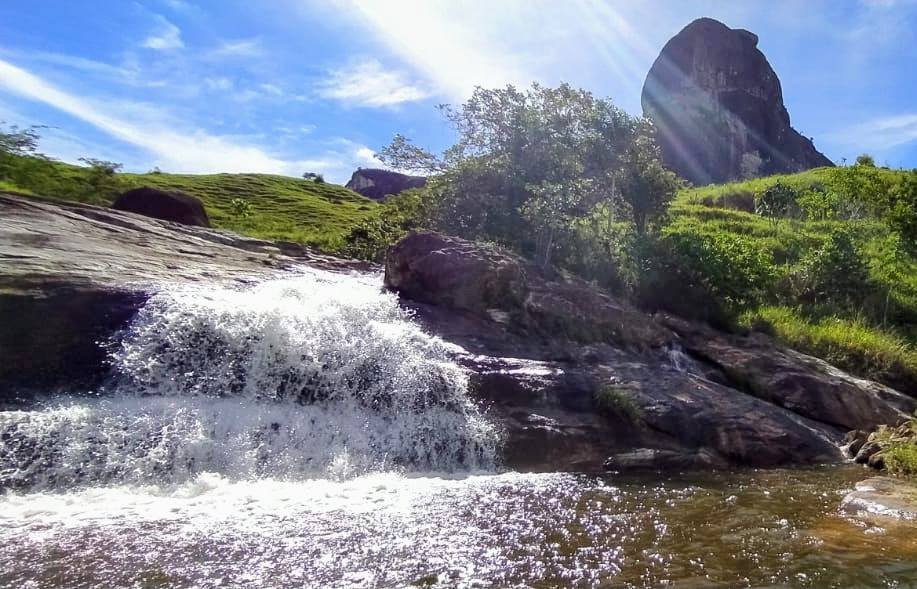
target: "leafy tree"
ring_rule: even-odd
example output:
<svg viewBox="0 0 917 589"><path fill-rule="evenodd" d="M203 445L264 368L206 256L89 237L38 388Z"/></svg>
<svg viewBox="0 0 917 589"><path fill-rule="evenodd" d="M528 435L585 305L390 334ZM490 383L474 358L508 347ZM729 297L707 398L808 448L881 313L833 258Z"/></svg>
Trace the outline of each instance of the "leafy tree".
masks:
<svg viewBox="0 0 917 589"><path fill-rule="evenodd" d="M120 190L120 184L115 174L122 168L122 164L106 160L91 158L79 158L79 160L88 166L90 170L87 180L89 191L89 200L100 202L106 202L115 196Z"/></svg>
<svg viewBox="0 0 917 589"><path fill-rule="evenodd" d="M500 89L477 88L468 101L457 107L442 105L441 110L458 134L457 142L439 157L412 144L399 134L389 146L379 151L378 157L389 166L437 175L428 187L436 202L431 217L438 228L467 238L490 240L536 256L543 263L550 263L554 252L567 248L578 233L572 227L596 209L626 214L645 228L669 199L669 177L663 173L648 122L627 115L613 104L565 84L553 89L537 85L523 91L512 86ZM639 173L628 173L628 166L641 166ZM635 147L638 136L644 143Z"/></svg>
<svg viewBox="0 0 917 589"><path fill-rule="evenodd" d="M840 310L851 312L861 308L865 299L876 292L876 286L871 280L868 266L856 246L853 234L847 229L839 229L832 232L825 245L811 254L802 262L802 297L820 305L831 305Z"/></svg>
<svg viewBox="0 0 917 589"><path fill-rule="evenodd" d="M305 172L302 176L305 180L314 182L318 184L321 184L325 182L323 175L319 173L309 172Z"/></svg>
<svg viewBox="0 0 917 589"><path fill-rule="evenodd" d="M756 203L756 213L769 219L776 224L780 218L787 216L791 207L796 203L797 193L793 188L780 182L776 182L768 187L760 194Z"/></svg>
<svg viewBox="0 0 917 589"><path fill-rule="evenodd" d="M855 161L857 166L858 165L871 167L875 167L875 161L872 155L864 153L858 156Z"/></svg>
<svg viewBox="0 0 917 589"><path fill-rule="evenodd" d="M674 173L666 169L661 163L659 150L650 131L646 131L637 136L626 152L623 169L621 173L619 208L623 209L633 223L638 234L645 234L648 225L654 225L666 211L669 204L683 184Z"/></svg>

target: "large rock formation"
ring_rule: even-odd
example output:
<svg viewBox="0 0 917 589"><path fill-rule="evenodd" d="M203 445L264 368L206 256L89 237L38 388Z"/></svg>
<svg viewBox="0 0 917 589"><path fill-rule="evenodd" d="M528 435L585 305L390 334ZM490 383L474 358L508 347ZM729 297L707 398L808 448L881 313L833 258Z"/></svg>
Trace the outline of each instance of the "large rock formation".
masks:
<svg viewBox="0 0 917 589"><path fill-rule="evenodd" d="M365 169L361 168L355 171L345 187L371 199L382 200L387 196L397 194L407 189L423 187L426 183L426 177L408 175L392 171L380 169Z"/></svg>
<svg viewBox="0 0 917 589"><path fill-rule="evenodd" d="M798 171L834 164L814 148L814 144L791 127L779 80L763 53L757 47L758 37L749 31L730 28L711 18L701 18L689 24L667 43L649 71L642 93L643 114L654 121L666 164L679 175L698 185L727 181L745 177Z"/></svg>
<svg viewBox="0 0 917 589"><path fill-rule="evenodd" d="M770 466L843 460L839 445L845 430L899 421L917 407L917 401L888 388L854 378L812 358L784 350L765 338L731 336L677 320L647 315L575 278L549 273L510 253L445 236L428 233L410 235L390 251L386 280L427 331L447 341L454 359L469 371L472 393L506 433L502 456L506 467L529 470L576 470L721 467L731 465ZM105 374L105 344L163 282L246 283L300 264L341 271L367 269L365 264L321 256L299 246L248 239L222 231L180 225L104 208L0 195L0 405L30 404L33 394L57 390L93 390Z"/></svg>
<svg viewBox="0 0 917 589"><path fill-rule="evenodd" d="M178 191L165 191L149 187L140 187L126 192L119 196L112 205L115 210L128 211L163 220L199 227L210 227L210 222L202 202L197 197Z"/></svg>

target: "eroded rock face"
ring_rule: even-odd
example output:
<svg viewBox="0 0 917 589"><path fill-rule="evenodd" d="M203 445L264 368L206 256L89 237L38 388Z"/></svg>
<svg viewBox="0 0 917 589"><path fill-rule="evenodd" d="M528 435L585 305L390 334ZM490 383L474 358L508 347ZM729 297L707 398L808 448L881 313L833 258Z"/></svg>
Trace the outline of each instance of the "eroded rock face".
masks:
<svg viewBox="0 0 917 589"><path fill-rule="evenodd" d="M407 189L424 187L426 183L426 177L408 175L392 171L380 169L361 169L355 171L345 187L371 199L382 200L387 196L397 194Z"/></svg>
<svg viewBox="0 0 917 589"><path fill-rule="evenodd" d="M561 339L584 342L616 342L621 345L641 349L663 346L672 335L630 306L603 293L576 277L544 273L534 264L498 249L453 237L428 232L410 234L390 249L386 261L385 285L409 298L468 312L507 323L524 332Z"/></svg>
<svg viewBox="0 0 917 589"><path fill-rule="evenodd" d="M716 20L704 18L693 21L667 43L649 71L642 93L644 115L654 121L666 164L679 175L698 185L734 180L746 176L761 176L833 165L811 142L791 127L779 80L763 53L757 47L758 37L749 31L729 28Z"/></svg>
<svg viewBox="0 0 917 589"><path fill-rule="evenodd" d="M112 205L112 209L132 212L158 219L199 227L210 227L210 222L202 202L198 198L179 191L165 191L148 187L141 187L126 192L119 196Z"/></svg>

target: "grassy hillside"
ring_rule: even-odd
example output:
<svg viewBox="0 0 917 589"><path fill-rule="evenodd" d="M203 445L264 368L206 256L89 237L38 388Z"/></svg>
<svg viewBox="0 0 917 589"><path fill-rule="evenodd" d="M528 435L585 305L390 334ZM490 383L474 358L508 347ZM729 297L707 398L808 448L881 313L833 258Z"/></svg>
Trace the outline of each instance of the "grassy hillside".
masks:
<svg viewBox="0 0 917 589"><path fill-rule="evenodd" d="M136 174L124 173L108 174L97 169L22 157L6 159L5 173L0 178L0 189L108 206L121 191L141 186L183 191L198 197L203 201L213 226L260 238L291 241L312 245L328 251L336 251L343 246L345 237L353 227L371 215L378 204L338 185L275 175L257 174L224 174L200 175L157 173Z"/></svg>
<svg viewBox="0 0 917 589"><path fill-rule="evenodd" d="M705 282L706 291L722 305L732 308L743 326L769 332L796 348L813 354L854 372L879 379L917 392L917 254L910 223L916 214L913 187L914 172L852 167L836 169L822 168L792 175L776 176L723 185L686 189L679 194L670 210L671 220L664 230L665 237L687 253L681 262L692 267L689 273ZM779 214L767 215L761 208L761 199L775 186L790 198Z"/></svg>

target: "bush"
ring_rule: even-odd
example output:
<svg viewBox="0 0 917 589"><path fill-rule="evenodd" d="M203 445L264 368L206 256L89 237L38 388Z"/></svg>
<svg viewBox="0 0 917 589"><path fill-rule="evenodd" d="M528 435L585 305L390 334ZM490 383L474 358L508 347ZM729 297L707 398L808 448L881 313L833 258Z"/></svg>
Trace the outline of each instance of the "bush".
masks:
<svg viewBox="0 0 917 589"><path fill-rule="evenodd" d="M917 476L917 444L913 443L897 443L892 445L883 451L885 466L888 473L907 476Z"/></svg>
<svg viewBox="0 0 917 589"><path fill-rule="evenodd" d="M778 181L764 189L759 195L756 204L756 210L757 214L769 218L775 223L781 218L788 216L795 206L798 195L795 189Z"/></svg>
<svg viewBox="0 0 917 589"><path fill-rule="evenodd" d="M846 229L839 229L832 232L824 246L812 253L804 259L796 273L797 281L797 296L804 301L823 306L827 305L844 312L852 312L863 308L865 301L879 292L877 285L871 280L868 266L862 253L857 249L851 232Z"/></svg>
<svg viewBox="0 0 917 589"><path fill-rule="evenodd" d="M641 244L648 249L650 258L646 269L648 280L640 289L643 302L684 316L704 319L717 323L726 323L745 307L757 304L769 297L769 290L777 275L769 252L752 239L725 232L701 233L689 228L667 234L658 245Z"/></svg>
<svg viewBox="0 0 917 589"><path fill-rule="evenodd" d="M599 413L610 416L623 417L633 422L637 422L643 419L642 410L626 389L614 386L609 384L601 388L595 393L593 401Z"/></svg>

